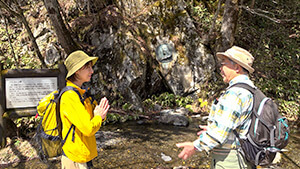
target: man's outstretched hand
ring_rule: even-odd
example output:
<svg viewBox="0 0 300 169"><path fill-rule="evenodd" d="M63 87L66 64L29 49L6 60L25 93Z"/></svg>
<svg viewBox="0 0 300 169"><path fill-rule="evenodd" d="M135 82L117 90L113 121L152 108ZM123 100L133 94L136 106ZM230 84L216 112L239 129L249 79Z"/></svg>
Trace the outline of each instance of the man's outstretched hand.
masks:
<svg viewBox="0 0 300 169"><path fill-rule="evenodd" d="M178 156L178 157L183 159L185 160L192 156L195 152L195 150L194 146L192 142L185 142L181 143L177 143L176 146L179 148L183 148L183 149L179 155Z"/></svg>

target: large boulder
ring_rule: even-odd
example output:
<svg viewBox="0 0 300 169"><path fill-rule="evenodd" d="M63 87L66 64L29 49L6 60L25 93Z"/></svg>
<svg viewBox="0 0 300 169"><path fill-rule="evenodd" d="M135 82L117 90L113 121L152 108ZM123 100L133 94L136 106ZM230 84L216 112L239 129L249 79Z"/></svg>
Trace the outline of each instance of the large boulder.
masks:
<svg viewBox="0 0 300 169"><path fill-rule="evenodd" d="M189 124L189 120L187 116L188 114L188 110L183 108L178 108L180 109L172 109L162 110L160 113L159 119L158 120L160 123L169 124L177 126L188 126Z"/></svg>

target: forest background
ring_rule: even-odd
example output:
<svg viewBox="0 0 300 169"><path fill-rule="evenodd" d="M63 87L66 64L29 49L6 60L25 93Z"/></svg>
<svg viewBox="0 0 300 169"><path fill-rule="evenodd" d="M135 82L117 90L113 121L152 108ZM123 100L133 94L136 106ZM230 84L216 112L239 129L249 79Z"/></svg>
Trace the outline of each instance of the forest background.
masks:
<svg viewBox="0 0 300 169"><path fill-rule="evenodd" d="M254 66L255 70L251 77L255 84L268 96L274 99L278 103L280 112L288 118L295 130L299 129L300 103L300 0L274 0L270 1L260 0L223 0L218 1L208 0L185 0L186 11L192 19L205 46L211 50L213 55L216 51L223 51L233 45L245 47L252 53L255 58ZM122 11L122 1L114 0L77 0L73 1L59 0L28 0L24 1L12 0L0 0L0 60L2 69L24 69L57 68L59 63L71 52L77 49L82 49L91 53L94 48L84 36L90 27L76 24L79 20L84 21L91 17L97 17L101 21L100 14L113 8L118 8L117 12L125 22L130 21L134 22L135 17L126 15L126 11ZM164 93L167 91L161 91L153 96L143 99L144 103L154 102L166 107L175 107L195 105L204 112L208 112L209 106L199 104L213 99L218 94L210 95L212 91L217 92L225 87L220 77L216 75L214 80L208 78L206 87L202 89L206 94L199 95L199 99L191 101L183 96L176 96L172 93ZM48 32L41 32L37 35L31 32L37 28L41 20L48 20L55 33L46 40L51 41L59 50L60 56L51 63L47 62L45 47L47 43L37 42L36 39ZM131 112L129 103L120 97L114 106L125 112ZM159 6L163 4L172 5L172 0L162 1L144 1L153 6ZM219 69L210 70L217 74ZM111 19L107 17L103 23ZM48 4L48 12L45 7ZM57 17L58 13L62 20Z"/></svg>

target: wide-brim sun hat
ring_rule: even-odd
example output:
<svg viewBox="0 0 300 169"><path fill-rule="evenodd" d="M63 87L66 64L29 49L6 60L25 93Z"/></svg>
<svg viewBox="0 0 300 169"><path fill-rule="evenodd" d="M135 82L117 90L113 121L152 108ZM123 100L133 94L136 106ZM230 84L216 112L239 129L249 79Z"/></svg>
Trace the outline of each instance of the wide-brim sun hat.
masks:
<svg viewBox="0 0 300 169"><path fill-rule="evenodd" d="M70 77L71 76L82 67L87 63L91 61L92 61L92 65L94 65L98 59L98 57L92 57L88 55L84 52L80 50L79 50L72 52L67 58L64 63L66 67L68 72L66 78L66 79Z"/></svg>
<svg viewBox="0 0 300 169"><path fill-rule="evenodd" d="M252 73L254 72L254 68L252 68L253 60L254 62L254 57L246 50L242 48L237 46L234 46L224 52L217 52L216 56L217 56L220 61L221 59L221 58L225 56L226 57L230 59L244 68L250 72L248 73Z"/></svg>

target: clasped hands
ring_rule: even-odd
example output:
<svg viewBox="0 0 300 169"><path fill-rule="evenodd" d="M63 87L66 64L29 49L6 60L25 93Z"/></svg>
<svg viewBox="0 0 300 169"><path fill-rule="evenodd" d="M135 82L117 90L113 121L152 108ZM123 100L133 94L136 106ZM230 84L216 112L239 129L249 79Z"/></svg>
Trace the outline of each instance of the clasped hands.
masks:
<svg viewBox="0 0 300 169"><path fill-rule="evenodd" d="M109 108L110 106L108 101L106 97L105 97L101 99L100 104L95 107L94 112L94 116L98 115L101 116L102 119L105 119L106 116Z"/></svg>

